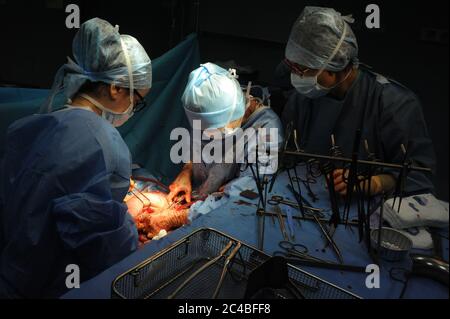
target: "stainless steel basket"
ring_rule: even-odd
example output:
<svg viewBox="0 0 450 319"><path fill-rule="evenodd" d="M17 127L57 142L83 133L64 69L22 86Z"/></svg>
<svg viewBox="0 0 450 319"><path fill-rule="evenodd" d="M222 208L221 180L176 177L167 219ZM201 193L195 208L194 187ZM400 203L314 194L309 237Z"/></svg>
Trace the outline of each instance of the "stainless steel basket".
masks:
<svg viewBox="0 0 450 319"><path fill-rule="evenodd" d="M116 278L112 284L112 298L127 299L166 299L191 275L198 269L218 255L230 241L238 242L239 241L213 229L200 229L184 238L130 270ZM271 257L258 250L247 245L243 244L229 265L227 274L219 293L218 298L227 299L243 299L246 290L248 275L256 268ZM357 299L357 296L293 266L288 264L288 275L291 280L307 299ZM200 274L180 291L175 298L184 299L210 299L213 295L221 275L225 259L221 259Z"/></svg>
<svg viewBox="0 0 450 319"><path fill-rule="evenodd" d="M382 227L381 232L377 229L373 229L371 232L371 236L372 246L379 250L378 252L379 256L385 260L394 262L403 260L407 256L411 249L413 245L412 241L406 236L400 232L392 228ZM378 245L378 239L381 238L381 245Z"/></svg>

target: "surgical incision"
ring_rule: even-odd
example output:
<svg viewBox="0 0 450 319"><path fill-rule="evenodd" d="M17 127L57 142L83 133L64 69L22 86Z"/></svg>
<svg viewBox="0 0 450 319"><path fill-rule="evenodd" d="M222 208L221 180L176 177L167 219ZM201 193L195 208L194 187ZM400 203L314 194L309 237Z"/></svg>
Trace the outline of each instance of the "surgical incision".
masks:
<svg viewBox="0 0 450 319"><path fill-rule="evenodd" d="M139 235L139 240L142 245L148 242L156 236L163 230L169 231L178 228L187 223L188 206L182 201L174 201L170 204L167 199L167 194L160 192L142 192L132 187L129 197L128 195L125 199L125 203L127 204L129 213L134 219Z"/></svg>

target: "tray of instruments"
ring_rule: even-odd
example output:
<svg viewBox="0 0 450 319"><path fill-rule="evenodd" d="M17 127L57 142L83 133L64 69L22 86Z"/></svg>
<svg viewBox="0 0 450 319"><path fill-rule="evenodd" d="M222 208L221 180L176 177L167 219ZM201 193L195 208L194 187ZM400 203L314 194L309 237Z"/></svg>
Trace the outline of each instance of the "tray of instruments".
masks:
<svg viewBox="0 0 450 319"><path fill-rule="evenodd" d="M210 299L214 298L227 299L244 299L249 275L259 266L271 258L270 256L218 231L204 228L196 231L130 270L116 278L112 284L112 298L119 299ZM306 299L357 299L355 295L291 265L288 265L288 275L290 280ZM279 292L278 297L288 299L293 297Z"/></svg>

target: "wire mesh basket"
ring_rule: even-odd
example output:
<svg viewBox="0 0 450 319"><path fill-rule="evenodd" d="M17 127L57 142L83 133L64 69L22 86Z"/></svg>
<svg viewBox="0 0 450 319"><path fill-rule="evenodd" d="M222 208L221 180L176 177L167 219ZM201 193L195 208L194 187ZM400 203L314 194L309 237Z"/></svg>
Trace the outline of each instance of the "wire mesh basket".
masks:
<svg viewBox="0 0 450 319"><path fill-rule="evenodd" d="M114 281L112 285L112 298L127 299L165 299L173 297L179 299L211 299L217 289L226 260L227 254L221 258L217 259L224 247L229 246L228 254L238 245L239 241L215 230L206 228L198 230L118 277ZM235 256L229 262L225 276L216 297L223 299L243 299L246 291L248 277L251 272L271 257L250 246L240 243L241 245ZM288 264L288 276L291 281L302 293L306 299L357 299L357 296L293 266ZM211 265L186 284L186 280L202 267L207 263ZM283 297L289 299L290 295L279 292ZM185 286L177 292L175 297L174 293L185 282Z"/></svg>

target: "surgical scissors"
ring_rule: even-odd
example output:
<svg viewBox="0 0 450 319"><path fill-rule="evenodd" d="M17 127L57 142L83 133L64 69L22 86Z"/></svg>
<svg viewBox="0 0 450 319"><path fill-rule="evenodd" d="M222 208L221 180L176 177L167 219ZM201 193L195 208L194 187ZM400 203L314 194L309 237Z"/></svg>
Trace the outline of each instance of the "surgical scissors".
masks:
<svg viewBox="0 0 450 319"><path fill-rule="evenodd" d="M296 176L292 178L292 182L293 182L297 183L298 187L300 187L299 183L301 182L305 187L307 191L308 196L315 202L319 199L315 193L312 190L310 185L313 184L317 184L317 180L314 178L310 176L308 176L304 179L300 177Z"/></svg>
<svg viewBox="0 0 450 319"><path fill-rule="evenodd" d="M317 184L317 179L309 176L304 179L300 177L293 177L292 180L294 182L299 182L313 184Z"/></svg>
<svg viewBox="0 0 450 319"><path fill-rule="evenodd" d="M295 208L299 209L299 207L297 203L293 201L286 200L284 197L275 195L268 201L269 205L275 206L281 204L289 206ZM308 206L303 206L305 209L311 212L315 213L316 216L320 218L324 218L323 209L320 209Z"/></svg>
<svg viewBox="0 0 450 319"><path fill-rule="evenodd" d="M282 241L279 243L279 247L286 251L286 254L295 255L304 255L308 253L308 249L305 245L299 244L295 244L291 242L287 241Z"/></svg>
<svg viewBox="0 0 450 319"><path fill-rule="evenodd" d="M324 217L320 209L312 208L308 206L304 206L305 209L310 211L309 216L311 216L319 227L327 242L332 245L332 247L341 263L343 262L341 253L337 245L334 241L332 237L329 233L324 227L320 221L320 219ZM283 204L294 207L299 207L293 202L285 201L283 197L279 196L273 196L269 202L272 206L274 203Z"/></svg>
<svg viewBox="0 0 450 319"><path fill-rule="evenodd" d="M366 269L365 267L356 266L350 265L339 264L317 258L310 255L309 256L307 247L301 244L294 244L291 242L283 241L278 244L285 251L278 251L274 252L273 256L281 256L285 258L288 263L297 264L305 266L317 267L321 268L338 270L364 273Z"/></svg>
<svg viewBox="0 0 450 319"><path fill-rule="evenodd" d="M290 258L296 258L302 260L306 260L318 262L325 262L322 260L314 257L308 254L308 249L305 245L299 244L295 244L289 241L282 241L279 243L279 247L283 249L283 251L278 251L274 252L273 256L281 256L289 259Z"/></svg>

